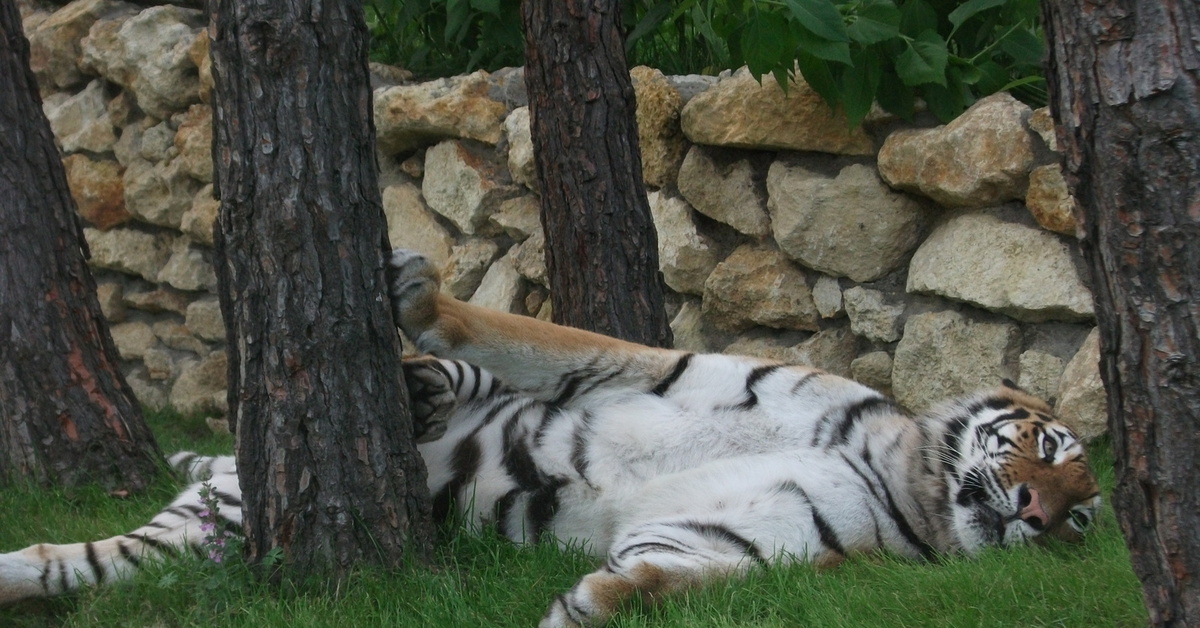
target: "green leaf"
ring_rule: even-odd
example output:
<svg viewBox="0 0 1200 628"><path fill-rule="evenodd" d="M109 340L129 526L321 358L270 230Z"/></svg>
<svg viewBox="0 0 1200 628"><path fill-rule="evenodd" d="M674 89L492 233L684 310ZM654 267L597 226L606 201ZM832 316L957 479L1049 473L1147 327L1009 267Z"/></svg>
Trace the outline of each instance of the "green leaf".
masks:
<svg viewBox="0 0 1200 628"><path fill-rule="evenodd" d="M780 14L769 12L758 12L748 23L740 38L740 49L745 63L753 75L758 77L771 72L786 58L790 58L796 46L792 30L789 26L787 18Z"/></svg>
<svg viewBox="0 0 1200 628"><path fill-rule="evenodd" d="M816 36L828 41L839 42L847 42L848 38L842 16L835 6L828 0L783 0L790 10L795 20Z"/></svg>
<svg viewBox="0 0 1200 628"><path fill-rule="evenodd" d="M673 8L673 3L668 1L664 1L652 7L646 12L638 23L629 33L626 37L625 48L627 52L631 50L636 41L647 34L655 31L670 14Z"/></svg>
<svg viewBox="0 0 1200 628"><path fill-rule="evenodd" d="M928 84L946 85L946 68L948 60L948 53L946 44L936 32L928 30L923 32L914 40L910 42L906 50L899 55L895 62L896 71L905 84L912 86Z"/></svg>
<svg viewBox="0 0 1200 628"><path fill-rule="evenodd" d="M777 83L786 96L789 93L791 81L787 70L782 67L777 67L771 72Z"/></svg>
<svg viewBox="0 0 1200 628"><path fill-rule="evenodd" d="M444 32L444 37L447 42L456 42L460 41L465 32L471 10L470 4L469 0L447 0L446 5L446 24Z"/></svg>
<svg viewBox="0 0 1200 628"><path fill-rule="evenodd" d="M961 65L955 67L958 67L961 73L961 79L965 84L974 85L978 83L983 77L983 73L980 68L972 65Z"/></svg>
<svg viewBox="0 0 1200 628"><path fill-rule="evenodd" d="M885 70L882 74L876 93L877 102L887 111L900 117L905 120L912 120L915 110L915 96L912 88L904 84L896 74Z"/></svg>
<svg viewBox="0 0 1200 628"><path fill-rule="evenodd" d="M956 29L973 16L983 11L1006 4L1007 0L970 0L959 6L948 15L948 19L955 29Z"/></svg>
<svg viewBox="0 0 1200 628"><path fill-rule="evenodd" d="M1026 29L1016 29L1000 42L999 48L1019 64L1040 65L1044 52L1044 44L1041 37Z"/></svg>
<svg viewBox="0 0 1200 628"><path fill-rule="evenodd" d="M964 87L959 80L956 72L947 72L947 85L927 85L923 90L923 95L930 111L943 122L949 122L961 114L966 107L970 98L969 92L965 92Z"/></svg>
<svg viewBox="0 0 1200 628"><path fill-rule="evenodd" d="M900 29L903 34L913 35L929 30L936 31L938 23L937 12L924 0L906 0L900 8L901 17Z"/></svg>
<svg viewBox="0 0 1200 628"><path fill-rule="evenodd" d="M853 23L847 26L847 33L852 40L866 46L899 36L900 10L889 0L870 0L864 3L856 15Z"/></svg>
<svg viewBox="0 0 1200 628"><path fill-rule="evenodd" d="M840 103L840 96L838 86L828 62L799 50L796 55L795 61L805 82L833 109Z"/></svg>
<svg viewBox="0 0 1200 628"><path fill-rule="evenodd" d="M841 92L843 108L848 120L850 129L856 127L870 110L875 98L881 75L881 61L877 51L869 49L858 49L851 54L853 65L843 71L841 78Z"/></svg>
<svg viewBox="0 0 1200 628"><path fill-rule="evenodd" d="M819 37L803 26L792 22L792 33L795 38L795 44L802 50L816 57L831 61L835 61L847 65L851 64L849 41L834 42Z"/></svg>
<svg viewBox="0 0 1200 628"><path fill-rule="evenodd" d="M470 0L470 6L478 12L494 15L500 15L500 0Z"/></svg>

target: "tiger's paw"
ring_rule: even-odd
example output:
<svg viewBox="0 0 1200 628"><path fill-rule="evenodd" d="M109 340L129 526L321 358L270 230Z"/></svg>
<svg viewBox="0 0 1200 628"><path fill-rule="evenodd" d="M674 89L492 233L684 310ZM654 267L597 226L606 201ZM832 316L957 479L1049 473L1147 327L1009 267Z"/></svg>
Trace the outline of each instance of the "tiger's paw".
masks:
<svg viewBox="0 0 1200 628"><path fill-rule="evenodd" d="M405 380L410 396L415 438L418 443L430 442L438 439L446 432L448 419L457 405L457 398L450 379L438 360L433 358L415 358L402 361L402 366Z"/></svg>
<svg viewBox="0 0 1200 628"><path fill-rule="evenodd" d="M431 326L437 317L437 298L440 288L440 279L437 269L429 259L417 252L405 249L394 249L387 260L388 292L401 328L408 337L418 341L420 334Z"/></svg>

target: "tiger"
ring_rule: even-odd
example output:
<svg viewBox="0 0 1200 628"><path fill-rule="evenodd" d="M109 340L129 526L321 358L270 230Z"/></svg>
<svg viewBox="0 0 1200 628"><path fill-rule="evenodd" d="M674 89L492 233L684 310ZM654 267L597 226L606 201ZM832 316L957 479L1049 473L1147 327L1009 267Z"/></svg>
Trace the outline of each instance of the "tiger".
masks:
<svg viewBox="0 0 1200 628"><path fill-rule="evenodd" d="M818 369L752 357L653 348L569 327L471 305L442 293L435 264L418 253L397 248L387 259L388 291L400 330L423 355L402 361L419 453L424 461L435 516L473 530L492 529L517 544L544 541L580 548L595 557L600 566L550 601L539 628L602 626L632 597L649 600L765 566L804 563L830 568L857 553L882 552L924 560L1047 539L1079 540L1096 516L1102 499L1082 442L1043 402L1007 381L914 416L866 385ZM0 556L0 603L125 579L144 561L201 551L203 515L218 518L230 531L242 528L240 490L233 456L205 457L181 451L168 460L194 482L144 527L107 540L69 545L40 544ZM216 513L202 513L198 494L207 484Z"/></svg>

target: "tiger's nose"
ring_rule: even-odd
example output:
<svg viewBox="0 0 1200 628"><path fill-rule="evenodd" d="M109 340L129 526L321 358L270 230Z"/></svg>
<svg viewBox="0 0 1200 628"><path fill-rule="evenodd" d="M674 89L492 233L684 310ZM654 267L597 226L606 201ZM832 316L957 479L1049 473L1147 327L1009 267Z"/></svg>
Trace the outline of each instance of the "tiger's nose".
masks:
<svg viewBox="0 0 1200 628"><path fill-rule="evenodd" d="M1040 501L1038 491L1027 486L1022 486L1019 491L1018 500L1018 517L1038 531L1044 530L1049 523L1049 518Z"/></svg>

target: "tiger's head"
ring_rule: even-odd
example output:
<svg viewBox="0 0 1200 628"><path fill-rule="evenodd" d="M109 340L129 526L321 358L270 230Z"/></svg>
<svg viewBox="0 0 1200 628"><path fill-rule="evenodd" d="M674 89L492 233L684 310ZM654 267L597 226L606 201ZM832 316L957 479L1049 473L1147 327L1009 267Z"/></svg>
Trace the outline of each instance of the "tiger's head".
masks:
<svg viewBox="0 0 1200 628"><path fill-rule="evenodd" d="M961 551L974 552L988 546L1005 546L1049 538L1077 541L1095 517L1100 503L1099 488L1087 462L1084 446L1071 429L1052 416L1049 406L1005 381L1005 386L990 394L982 394L951 403L932 414L941 430L932 435L930 466L940 470L942 481L937 489L943 502L941 514L949 520L951 544Z"/></svg>

